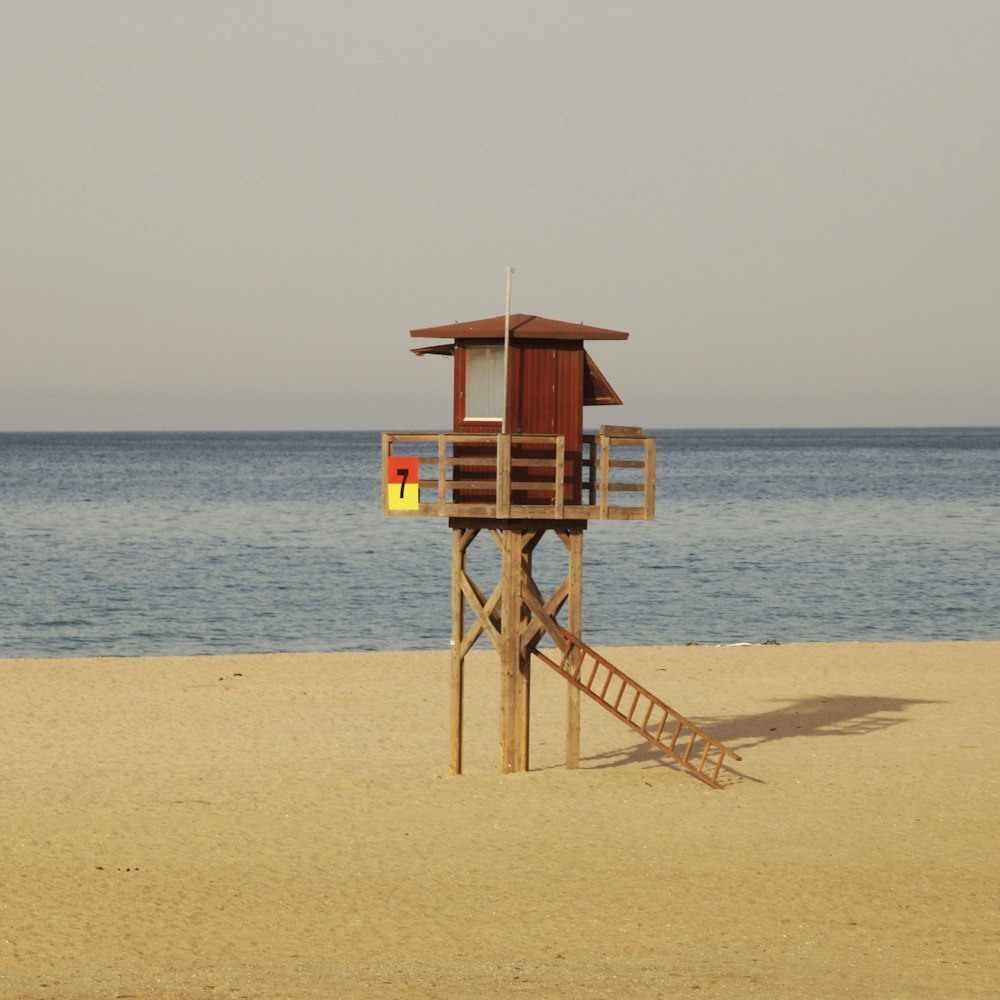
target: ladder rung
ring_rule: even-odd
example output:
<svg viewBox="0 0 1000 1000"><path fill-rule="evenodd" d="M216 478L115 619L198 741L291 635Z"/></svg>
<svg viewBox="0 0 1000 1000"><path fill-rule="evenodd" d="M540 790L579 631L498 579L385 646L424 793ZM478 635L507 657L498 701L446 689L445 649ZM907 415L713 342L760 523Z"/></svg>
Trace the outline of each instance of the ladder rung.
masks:
<svg viewBox="0 0 1000 1000"><path fill-rule="evenodd" d="M627 682L623 680L621 688L615 700L613 705L613 709L617 711L625 692L628 687Z"/></svg>
<svg viewBox="0 0 1000 1000"><path fill-rule="evenodd" d="M655 703L650 699L648 708L643 719L642 726L643 731L647 730L648 725Z"/></svg>
<svg viewBox="0 0 1000 1000"><path fill-rule="evenodd" d="M638 703L640 695L640 693L637 689L627 716L628 720L631 721Z"/></svg>
<svg viewBox="0 0 1000 1000"><path fill-rule="evenodd" d="M608 676L601 691L600 698L604 702L606 699L607 691L610 685L611 681L613 677L613 673L609 669Z"/></svg>
<svg viewBox="0 0 1000 1000"><path fill-rule="evenodd" d="M664 729L669 718L669 712L665 711L663 719L662 719L655 735L654 739L658 744Z"/></svg>
<svg viewBox="0 0 1000 1000"><path fill-rule="evenodd" d="M683 720L678 719L678 721L669 746L670 753L673 753L678 739L683 727Z"/></svg>

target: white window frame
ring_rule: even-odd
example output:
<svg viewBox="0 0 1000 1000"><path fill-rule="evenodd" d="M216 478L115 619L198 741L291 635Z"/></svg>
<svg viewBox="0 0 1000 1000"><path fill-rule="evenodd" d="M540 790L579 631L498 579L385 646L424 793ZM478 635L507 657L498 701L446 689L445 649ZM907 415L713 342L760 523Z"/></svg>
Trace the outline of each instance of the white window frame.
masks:
<svg viewBox="0 0 1000 1000"><path fill-rule="evenodd" d="M484 345L466 347L464 399L464 420L475 422L502 422L504 402L504 350L502 345ZM479 378L477 384L473 385L473 378Z"/></svg>

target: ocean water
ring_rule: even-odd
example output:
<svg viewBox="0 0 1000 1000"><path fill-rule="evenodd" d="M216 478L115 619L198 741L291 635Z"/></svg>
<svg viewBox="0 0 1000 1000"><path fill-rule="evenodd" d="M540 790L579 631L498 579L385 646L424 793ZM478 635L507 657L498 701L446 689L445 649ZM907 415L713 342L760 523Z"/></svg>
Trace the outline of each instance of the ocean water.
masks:
<svg viewBox="0 0 1000 1000"><path fill-rule="evenodd" d="M0 434L0 656L136 655L319 650L447 649L450 636L450 533L444 518L382 518L377 432L346 433ZM591 522L585 536L584 637L593 644L657 644L863 640L1000 639L1000 428L657 431L657 520L649 523ZM558 541L547 536L536 553L536 575L545 590L562 578L566 559ZM495 547L482 535L473 551L473 572L486 590L500 571Z"/></svg>

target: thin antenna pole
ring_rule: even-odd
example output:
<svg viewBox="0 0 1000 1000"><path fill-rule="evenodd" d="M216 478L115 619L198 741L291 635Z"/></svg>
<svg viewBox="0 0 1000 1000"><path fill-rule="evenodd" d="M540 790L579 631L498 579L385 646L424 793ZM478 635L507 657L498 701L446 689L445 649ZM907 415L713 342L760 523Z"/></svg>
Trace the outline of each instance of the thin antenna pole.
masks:
<svg viewBox="0 0 1000 1000"><path fill-rule="evenodd" d="M506 293L504 341L503 378L504 394L502 412L502 433L506 434L508 430L508 420L507 416L509 389L509 360L510 326L511 278L515 269L510 265L506 269Z"/></svg>

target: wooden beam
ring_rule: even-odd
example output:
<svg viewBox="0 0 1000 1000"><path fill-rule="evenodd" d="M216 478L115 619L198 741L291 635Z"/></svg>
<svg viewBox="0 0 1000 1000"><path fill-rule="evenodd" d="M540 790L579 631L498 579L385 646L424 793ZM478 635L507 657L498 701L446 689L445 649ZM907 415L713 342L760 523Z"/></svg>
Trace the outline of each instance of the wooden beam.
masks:
<svg viewBox="0 0 1000 1000"><path fill-rule="evenodd" d="M500 648L501 660L500 693L500 773L510 773L517 770L520 756L518 752L519 722L518 704L520 656L519 629L521 598L521 532L509 529L502 532L502 627Z"/></svg>
<svg viewBox="0 0 1000 1000"><path fill-rule="evenodd" d="M462 651L464 655L482 632L486 632L497 649L502 650L502 637L497 616L497 606L503 602L503 580L489 601L463 570L460 583L462 592L477 620L468 634Z"/></svg>
<svg viewBox="0 0 1000 1000"><path fill-rule="evenodd" d="M525 655L529 655L534 649L544 633L549 635L561 649L564 644L562 632L555 619L569 595L569 580L567 576L552 594L548 601L544 601L533 580L529 578L526 582L524 597L525 603L536 618L526 627L522 640L522 649Z"/></svg>
<svg viewBox="0 0 1000 1000"><path fill-rule="evenodd" d="M388 497L388 471L392 450L391 446L392 442L392 438L390 434L383 433L381 441L381 450L382 472L381 476L382 482L381 494L382 512L384 516L389 516Z"/></svg>
<svg viewBox="0 0 1000 1000"><path fill-rule="evenodd" d="M452 577L451 586L452 620L450 685L450 721L449 770L452 775L462 774L464 667L463 641L464 637L464 605L461 582L464 575L465 551L468 541L463 546L463 536L468 533L456 528L452 532Z"/></svg>
<svg viewBox="0 0 1000 1000"><path fill-rule="evenodd" d="M497 438L496 495L497 518L504 518L509 516L511 497L510 483L511 479L511 438L509 434L499 434Z"/></svg>
<svg viewBox="0 0 1000 1000"><path fill-rule="evenodd" d="M517 736L516 765L518 771L528 771L530 762L530 705L531 683L531 656L524 651L523 635L532 615L524 601L529 586L534 586L532 579L532 551L544 533L540 531L522 532L519 543L521 568L520 591L521 602L518 609L517 622Z"/></svg>
<svg viewBox="0 0 1000 1000"><path fill-rule="evenodd" d="M646 462L645 477L646 486L644 512L645 519L652 520L655 516L655 483L656 459L655 438L650 437L645 440L645 458Z"/></svg>
<svg viewBox="0 0 1000 1000"><path fill-rule="evenodd" d="M607 519L609 504L610 469L609 465L610 455L610 442L608 438L602 435L601 439L600 456L599 491L600 519Z"/></svg>
<svg viewBox="0 0 1000 1000"><path fill-rule="evenodd" d="M447 502L447 436L443 433L438 435L437 482L438 516L443 515Z"/></svg>
<svg viewBox="0 0 1000 1000"><path fill-rule="evenodd" d="M583 528L560 532L560 536L569 549L569 575L567 619L567 631L576 636L581 636L583 623ZM580 690L572 685L568 685L567 700L566 745L566 766L569 770L578 768L580 759ZM571 671L579 665L580 650L573 647L571 651Z"/></svg>
<svg viewBox="0 0 1000 1000"><path fill-rule="evenodd" d="M565 437L561 435L557 437L556 452L554 508L556 516L560 518L564 516L565 465Z"/></svg>

